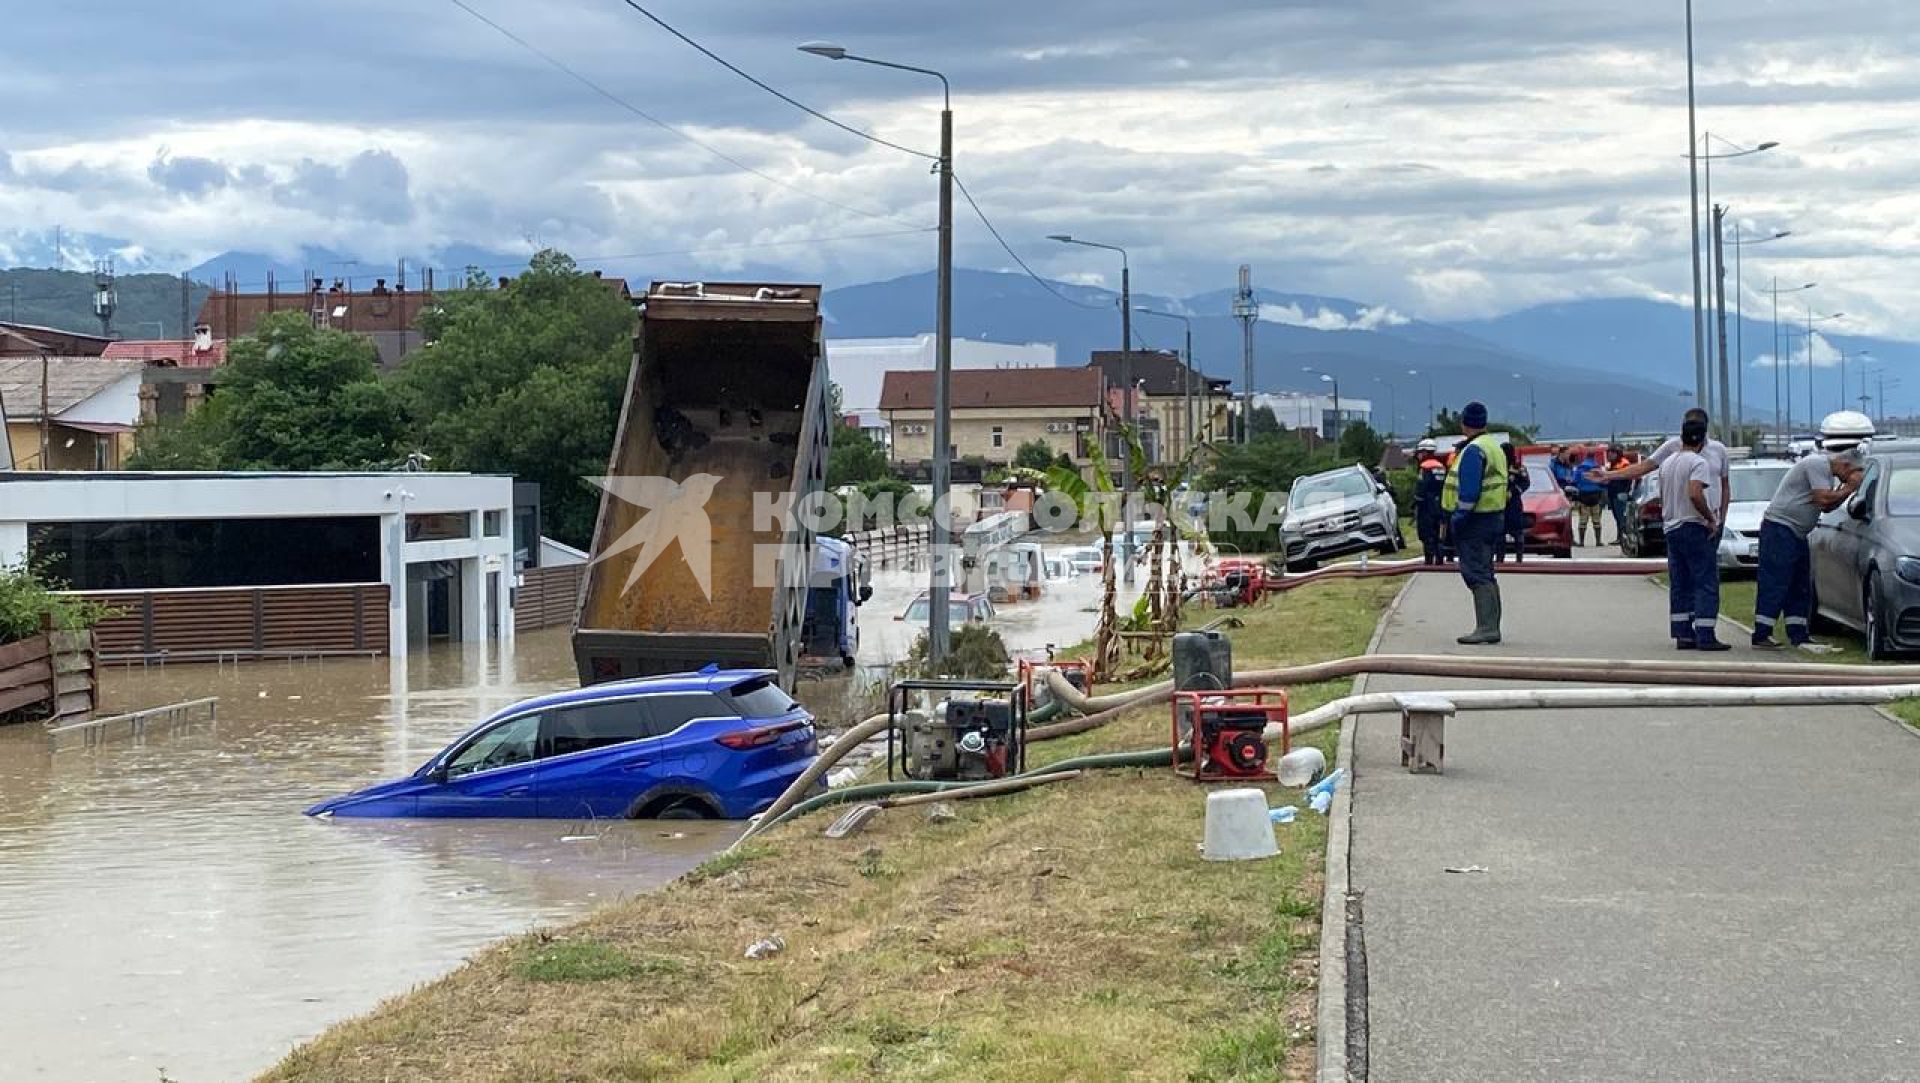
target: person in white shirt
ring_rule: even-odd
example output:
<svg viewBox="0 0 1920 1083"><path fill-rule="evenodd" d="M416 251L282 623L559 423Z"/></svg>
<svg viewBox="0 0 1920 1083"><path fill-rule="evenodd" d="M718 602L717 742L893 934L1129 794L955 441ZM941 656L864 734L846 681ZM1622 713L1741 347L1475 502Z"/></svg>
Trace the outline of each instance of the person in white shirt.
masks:
<svg viewBox="0 0 1920 1083"><path fill-rule="evenodd" d="M1720 533L1724 486L1716 468L1705 455L1706 423L1690 419L1681 426L1681 450L1668 456L1659 473L1668 566L1671 634L1678 650L1725 651L1731 646L1716 637L1720 590L1717 572L1717 540Z"/></svg>
<svg viewBox="0 0 1920 1083"><path fill-rule="evenodd" d="M1683 449L1681 439L1669 438L1650 454L1639 461L1624 468L1592 472L1589 476L1599 482L1628 481L1642 477L1654 471ZM1722 442L1709 437L1699 452L1718 478L1719 503L1716 512L1717 522L1724 524L1730 496L1728 450ZM1711 421L1706 411L1697 407L1687 410L1682 423L1696 421L1705 427ZM1716 562L1715 574L1717 579L1718 570ZM1717 546L1717 534L1713 540Z"/></svg>

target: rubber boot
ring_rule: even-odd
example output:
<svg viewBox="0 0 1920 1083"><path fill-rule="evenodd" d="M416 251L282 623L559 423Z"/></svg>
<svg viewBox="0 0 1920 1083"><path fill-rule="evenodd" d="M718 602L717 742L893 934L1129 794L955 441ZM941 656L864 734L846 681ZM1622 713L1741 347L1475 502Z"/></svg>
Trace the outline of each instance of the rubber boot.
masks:
<svg viewBox="0 0 1920 1083"><path fill-rule="evenodd" d="M1464 645L1485 645L1496 644L1501 641L1500 627L1501 605L1497 584L1482 584L1471 587L1477 626L1473 632L1456 638L1458 643Z"/></svg>

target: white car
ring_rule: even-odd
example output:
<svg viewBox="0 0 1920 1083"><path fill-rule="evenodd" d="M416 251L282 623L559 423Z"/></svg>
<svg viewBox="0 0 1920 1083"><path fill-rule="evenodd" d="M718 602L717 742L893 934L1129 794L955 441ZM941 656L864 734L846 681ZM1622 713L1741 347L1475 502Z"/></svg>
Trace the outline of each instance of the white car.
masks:
<svg viewBox="0 0 1920 1083"><path fill-rule="evenodd" d="M1098 573L1101 569L1104 561L1102 545L1065 547L1057 551L1055 556L1068 562L1076 572L1083 574L1088 573Z"/></svg>
<svg viewBox="0 0 1920 1083"><path fill-rule="evenodd" d="M1763 515L1791 464L1777 460L1747 460L1733 463L1729 466L1730 498L1725 527L1719 543L1718 562L1722 570L1757 570L1759 537Z"/></svg>

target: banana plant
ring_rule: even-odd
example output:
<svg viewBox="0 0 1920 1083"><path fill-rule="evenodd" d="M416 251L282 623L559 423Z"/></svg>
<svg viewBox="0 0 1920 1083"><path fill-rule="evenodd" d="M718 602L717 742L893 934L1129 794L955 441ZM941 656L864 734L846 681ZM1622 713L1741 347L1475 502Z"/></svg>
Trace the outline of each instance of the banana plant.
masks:
<svg viewBox="0 0 1920 1083"><path fill-rule="evenodd" d="M1093 681L1100 682L1111 680L1118 667L1120 651L1119 624L1116 609L1117 585L1115 571L1113 528L1115 485L1104 459L1096 446L1092 459L1093 479L1091 483L1074 468L1056 465L1047 470L1048 488L1074 501L1082 523L1092 521L1102 537L1102 595L1094 637L1094 657L1091 661Z"/></svg>

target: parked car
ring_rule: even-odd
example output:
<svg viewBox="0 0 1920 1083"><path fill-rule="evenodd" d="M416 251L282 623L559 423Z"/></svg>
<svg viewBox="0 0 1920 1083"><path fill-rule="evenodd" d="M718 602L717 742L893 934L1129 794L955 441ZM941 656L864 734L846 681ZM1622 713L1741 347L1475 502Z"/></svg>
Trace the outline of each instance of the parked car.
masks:
<svg viewBox="0 0 1920 1083"><path fill-rule="evenodd" d="M1099 545L1064 547L1058 551L1058 555L1068 561L1078 573L1098 573L1103 565L1103 548Z"/></svg>
<svg viewBox="0 0 1920 1083"><path fill-rule="evenodd" d="M617 818L745 818L764 810L811 764L818 751L812 716L779 687L774 671L708 668L701 671L600 684L526 700L498 712L435 755L410 776L316 804L305 811L311 816L612 819Z"/></svg>
<svg viewBox="0 0 1920 1083"><path fill-rule="evenodd" d="M949 628L956 627L966 623L986 623L991 621L995 615L994 604L985 592L972 593L954 592L949 595ZM922 590L895 620L924 627L928 624L930 615L929 592Z"/></svg>
<svg viewBox="0 0 1920 1083"><path fill-rule="evenodd" d="M1571 558L1573 546L1572 503L1554 479L1546 457L1530 456L1521 460L1529 475L1528 488L1522 493L1522 505L1529 523L1523 538L1527 551L1548 553L1555 558Z"/></svg>
<svg viewBox="0 0 1920 1083"><path fill-rule="evenodd" d="M1625 515L1627 530L1621 540L1622 553L1629 558L1664 556L1665 551L1664 530L1658 470L1636 479L1629 493Z"/></svg>
<svg viewBox="0 0 1920 1083"><path fill-rule="evenodd" d="M1814 587L1814 616L1852 629L1864 635L1869 656L1877 660L1920 648L1920 454L1905 452L1870 457L1860 491L1846 504L1824 515L1810 538Z"/></svg>
<svg viewBox="0 0 1920 1083"><path fill-rule="evenodd" d="M1296 479L1289 493L1286 514L1280 528L1282 548L1289 571L1311 570L1324 560L1369 549L1388 555L1405 548L1396 506L1388 488L1362 466L1354 465Z"/></svg>
<svg viewBox="0 0 1920 1083"><path fill-rule="evenodd" d="M1724 571L1757 570L1759 537L1763 515L1780 483L1790 468L1790 464L1776 460L1747 460L1731 464L1729 468L1729 503L1726 522L1719 546L1719 566Z"/></svg>

